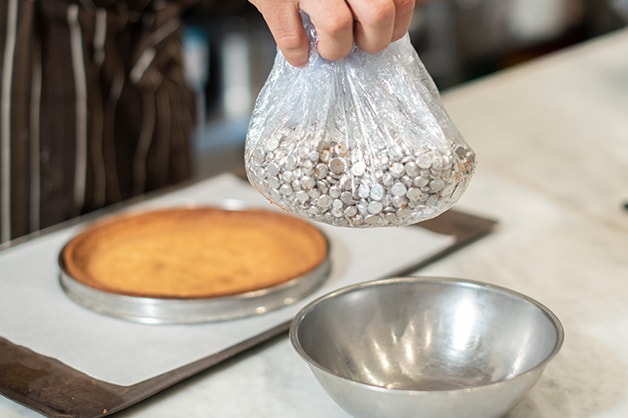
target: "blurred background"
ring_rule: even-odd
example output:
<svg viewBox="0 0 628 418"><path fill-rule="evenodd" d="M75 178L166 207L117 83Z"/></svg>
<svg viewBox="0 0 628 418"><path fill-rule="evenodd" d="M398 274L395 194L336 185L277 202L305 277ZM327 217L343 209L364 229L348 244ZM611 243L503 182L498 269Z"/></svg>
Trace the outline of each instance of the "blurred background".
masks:
<svg viewBox="0 0 628 418"><path fill-rule="evenodd" d="M417 6L410 30L411 41L442 93L457 85L527 61L626 26L628 22L628 0L432 0ZM227 2L208 2L193 9L184 17L185 31L184 45L187 79L196 91L199 120L195 137L196 175L201 178L212 175L240 163L241 152L233 152L243 148L249 116L256 97L270 70L276 53L276 47L271 35L257 10L245 0L231 0Z"/></svg>

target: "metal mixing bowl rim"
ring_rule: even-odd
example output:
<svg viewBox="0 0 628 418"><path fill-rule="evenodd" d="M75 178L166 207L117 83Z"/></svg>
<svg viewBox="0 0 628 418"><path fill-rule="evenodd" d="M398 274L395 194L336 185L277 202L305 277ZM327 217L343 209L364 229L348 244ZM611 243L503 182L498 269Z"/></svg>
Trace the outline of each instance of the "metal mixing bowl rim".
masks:
<svg viewBox="0 0 628 418"><path fill-rule="evenodd" d="M289 339L296 352L311 366L323 372L353 384L365 386L371 389L397 393L408 393L459 392L466 392L478 390L492 386L501 385L525 375L545 368L550 361L557 355L563 345L565 334L563 325L557 316L548 307L536 300L520 292L501 286L476 280L435 276L405 276L372 280L345 286L332 291L313 300L300 309L291 322L289 330ZM364 288L405 282L433 282L489 289L493 291L502 292L528 302L537 307L551 322L556 332L556 339L552 351L541 361L533 367L515 375L499 381L469 387L454 389L428 390L419 390L395 388L389 388L351 379L340 375L322 365L310 356L302 346L298 337L298 330L305 317L323 302L345 294L357 291Z"/></svg>

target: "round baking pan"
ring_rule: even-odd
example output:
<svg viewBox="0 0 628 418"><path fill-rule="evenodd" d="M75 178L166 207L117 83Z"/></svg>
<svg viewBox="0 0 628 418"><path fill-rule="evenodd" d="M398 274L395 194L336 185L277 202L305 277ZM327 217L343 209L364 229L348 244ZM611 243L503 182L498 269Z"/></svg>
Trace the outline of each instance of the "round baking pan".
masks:
<svg viewBox="0 0 628 418"><path fill-rule="evenodd" d="M178 297L150 297L130 295L107 291L86 284L71 275L64 260L64 252L72 240L65 245L59 255L60 275L61 286L70 299L87 308L100 313L125 320L148 324L186 324L229 320L258 315L292 304L311 294L325 282L331 269L329 239L319 228L314 227L324 239L326 244L326 254L321 262L303 274L273 286L222 296L182 298ZM233 211L261 210L230 201L219 206L201 207ZM200 207L190 208L175 208L195 210ZM151 211L135 212L141 215ZM267 211L274 214L281 212ZM121 217L130 216L124 213Z"/></svg>

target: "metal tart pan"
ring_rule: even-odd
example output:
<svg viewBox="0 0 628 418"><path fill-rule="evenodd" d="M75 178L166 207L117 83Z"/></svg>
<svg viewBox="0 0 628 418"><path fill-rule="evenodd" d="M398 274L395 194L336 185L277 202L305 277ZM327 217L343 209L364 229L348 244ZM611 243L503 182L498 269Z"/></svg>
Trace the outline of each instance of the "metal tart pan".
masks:
<svg viewBox="0 0 628 418"><path fill-rule="evenodd" d="M327 246L327 255L320 264L305 274L274 286L233 295L207 298L184 298L138 297L107 292L84 284L70 275L63 260L65 245L58 256L60 271L60 285L69 298L79 304L93 311L113 317L129 321L147 324L188 324L229 320L260 315L292 304L308 296L320 287L327 279L331 270L330 253L330 242L327 235L317 228L326 240ZM224 205L211 206L222 209L237 210L254 208L230 201Z"/></svg>

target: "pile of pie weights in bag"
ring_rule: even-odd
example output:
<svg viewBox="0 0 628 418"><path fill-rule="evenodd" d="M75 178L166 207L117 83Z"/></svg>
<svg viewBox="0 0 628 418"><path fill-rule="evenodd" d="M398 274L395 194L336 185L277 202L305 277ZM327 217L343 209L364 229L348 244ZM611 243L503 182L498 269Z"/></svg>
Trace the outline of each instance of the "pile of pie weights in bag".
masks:
<svg viewBox="0 0 628 418"><path fill-rule="evenodd" d="M349 149L341 143L332 139L304 140L305 132L286 131L276 133L253 150L248 161L247 172L252 184L273 203L295 214L336 226L363 227L408 225L436 216L458 199L475 167L475 154L467 145L458 144L440 149L427 143L417 148L415 143L411 149L386 150L384 145L370 150L367 156L361 148ZM301 146L295 149L295 137Z"/></svg>

